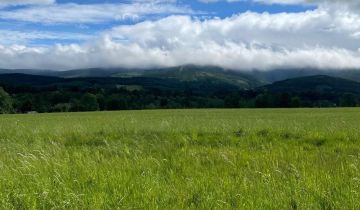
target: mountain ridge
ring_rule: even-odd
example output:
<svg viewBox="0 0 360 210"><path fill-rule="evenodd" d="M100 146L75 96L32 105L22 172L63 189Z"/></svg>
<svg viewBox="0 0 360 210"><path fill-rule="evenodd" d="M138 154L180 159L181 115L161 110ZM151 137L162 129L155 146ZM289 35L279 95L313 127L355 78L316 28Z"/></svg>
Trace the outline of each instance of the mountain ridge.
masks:
<svg viewBox="0 0 360 210"><path fill-rule="evenodd" d="M36 75L61 77L65 78L88 77L140 77L175 78L175 79L188 81L207 78L218 78L231 83L236 84L239 86L247 86L251 87L256 86L260 86L266 84L270 84L277 81L299 77L321 75L325 75L352 80L360 82L360 70L355 69L333 70L324 69L324 70L308 68L309 69L276 69L264 71L257 70L245 71L241 71L214 66L183 65L181 66L145 69L135 68L96 68L76 69L60 71L31 69L0 69L0 74L20 73Z"/></svg>
<svg viewBox="0 0 360 210"><path fill-rule="evenodd" d="M216 79L214 76L208 77L208 75L201 75L195 78L187 78L181 79L179 75L173 76L172 72L167 76L158 76L153 71L151 74L128 77L82 77L66 78L53 76L35 75L20 73L0 74L0 85L12 86L23 85L39 87L55 85L62 86L83 86L90 87L94 85L104 86L129 85L140 85L148 88L157 87L165 87L173 89L203 85L201 86L209 88L220 87L228 87L232 90L256 90L276 92L344 92L360 94L360 83L355 81L342 78L325 75L318 75L292 78L274 82L270 84L265 84L257 86L253 85L252 87L248 86L245 88L231 81L229 82L223 79Z"/></svg>
<svg viewBox="0 0 360 210"><path fill-rule="evenodd" d="M355 81L326 75L316 75L314 76L310 76L293 78L275 82L271 84L260 87L262 89L267 91L276 92L284 92L294 93L305 92L326 92L328 93L333 92L352 93L356 94L360 94L360 83Z"/></svg>

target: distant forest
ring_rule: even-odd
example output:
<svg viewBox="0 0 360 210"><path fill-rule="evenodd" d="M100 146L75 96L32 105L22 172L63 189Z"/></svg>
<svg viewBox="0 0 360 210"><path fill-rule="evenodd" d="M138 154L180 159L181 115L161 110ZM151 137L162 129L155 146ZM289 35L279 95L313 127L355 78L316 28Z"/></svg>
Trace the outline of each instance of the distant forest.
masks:
<svg viewBox="0 0 360 210"><path fill-rule="evenodd" d="M357 91L359 83L350 83L346 80L333 79L329 77L313 78L292 81L288 81L258 88L248 89L242 89L231 85L204 80L192 82L181 82L172 80L145 78L138 78L133 81L120 83L116 80L93 78L84 78L77 80L65 81L52 81L48 78L43 78L39 83L39 78L30 78L31 83L7 78L0 82L0 113L59 112L96 111L113 110L164 109L199 108L272 108L305 107L352 107L360 105L360 95ZM320 81L325 80L330 84L337 84L339 88L318 85L316 89L311 87L311 81ZM340 89L348 86L348 89Z"/></svg>

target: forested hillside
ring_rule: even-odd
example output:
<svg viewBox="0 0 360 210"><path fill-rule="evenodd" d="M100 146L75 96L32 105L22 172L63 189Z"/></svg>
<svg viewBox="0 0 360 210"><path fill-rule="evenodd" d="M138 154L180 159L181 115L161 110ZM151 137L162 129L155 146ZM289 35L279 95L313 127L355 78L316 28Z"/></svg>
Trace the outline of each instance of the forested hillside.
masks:
<svg viewBox="0 0 360 210"><path fill-rule="evenodd" d="M2 113L52 112L67 112L109 110L176 108L229 108L300 107L319 107L360 106L360 83L344 79L326 76L310 76L276 82L269 85L257 86L261 83L253 79L244 77L241 81L230 72L224 72L222 77L213 75L221 75L216 72L205 74L201 71L187 71L183 74L177 70L162 72L160 77L158 72L147 73L147 76L123 76L118 75L113 77L75 77L65 78L50 76L42 76L22 74L0 74L1 100L0 104ZM245 86L241 85L244 81L250 82Z"/></svg>

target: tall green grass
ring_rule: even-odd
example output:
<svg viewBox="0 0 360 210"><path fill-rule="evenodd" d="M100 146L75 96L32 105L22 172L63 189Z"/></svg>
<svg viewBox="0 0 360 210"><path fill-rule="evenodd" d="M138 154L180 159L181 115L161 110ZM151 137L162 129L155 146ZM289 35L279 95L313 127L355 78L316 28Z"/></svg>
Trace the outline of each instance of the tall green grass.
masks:
<svg viewBox="0 0 360 210"><path fill-rule="evenodd" d="M23 115L0 115L0 209L360 209L360 109L260 109L258 110L174 110L47 114Z"/></svg>

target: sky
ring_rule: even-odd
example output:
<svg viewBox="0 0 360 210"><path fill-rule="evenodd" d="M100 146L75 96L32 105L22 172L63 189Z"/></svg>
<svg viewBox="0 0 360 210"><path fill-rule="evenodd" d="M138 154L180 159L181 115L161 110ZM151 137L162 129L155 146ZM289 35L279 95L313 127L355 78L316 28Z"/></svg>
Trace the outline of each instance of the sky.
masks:
<svg viewBox="0 0 360 210"><path fill-rule="evenodd" d="M0 0L0 69L33 69L64 70L84 68L152 68L176 66L189 64L202 65L212 65L240 71L309 68L324 69L360 69L360 0L123 0Z"/></svg>

